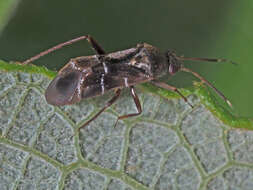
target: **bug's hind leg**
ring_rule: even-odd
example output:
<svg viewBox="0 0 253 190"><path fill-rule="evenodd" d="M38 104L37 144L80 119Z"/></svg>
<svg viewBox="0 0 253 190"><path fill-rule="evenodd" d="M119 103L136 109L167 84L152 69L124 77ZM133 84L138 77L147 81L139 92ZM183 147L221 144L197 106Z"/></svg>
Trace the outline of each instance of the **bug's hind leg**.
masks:
<svg viewBox="0 0 253 190"><path fill-rule="evenodd" d="M106 53L105 52L104 50L94 38L89 35L87 35L87 41L91 44L92 48L97 52L97 54L101 55Z"/></svg>
<svg viewBox="0 0 253 190"><path fill-rule="evenodd" d="M114 103L116 102L116 101L119 97L121 93L121 89L117 89L114 96L110 99L104 107L94 116L80 127L78 130L79 131L86 126L91 122L94 120L103 112Z"/></svg>
<svg viewBox="0 0 253 190"><path fill-rule="evenodd" d="M98 54L103 55L101 54L105 54L105 52L101 46L100 46L96 40L89 35L85 35L74 39L61 43L55 46L40 53L32 57L21 63L22 64L27 64L36 60L43 56L44 56L65 46L70 45L74 43L85 39L90 43L92 47L97 53Z"/></svg>
<svg viewBox="0 0 253 190"><path fill-rule="evenodd" d="M127 118L136 116L141 114L142 113L142 109L138 96L135 91L135 89L132 85L130 88L132 97L133 97L136 107L138 111L137 113L134 113L121 116L118 117L116 122L114 126L115 128L118 122L118 120L124 119Z"/></svg>
<svg viewBox="0 0 253 190"><path fill-rule="evenodd" d="M154 81L149 81L156 86L160 87L161 88L167 89L168 90L173 91L180 95L188 105L190 105L193 109L193 105L190 104L185 96L175 87L159 81L153 80Z"/></svg>

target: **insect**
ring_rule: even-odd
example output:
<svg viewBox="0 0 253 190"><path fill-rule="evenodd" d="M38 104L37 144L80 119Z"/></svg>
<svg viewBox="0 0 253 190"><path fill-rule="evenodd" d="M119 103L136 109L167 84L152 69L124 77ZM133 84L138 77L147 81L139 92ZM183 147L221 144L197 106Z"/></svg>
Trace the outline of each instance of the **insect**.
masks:
<svg viewBox="0 0 253 190"><path fill-rule="evenodd" d="M84 127L97 118L100 114L117 101L123 88L130 88L131 94L137 109L137 113L132 113L118 117L115 126L119 120L139 115L142 113L142 108L134 87L134 85L150 81L154 85L178 93L184 100L188 104L193 107L187 100L187 98L175 87L156 80L165 75L173 75L180 71L188 72L192 74L214 90L230 107L232 105L227 98L209 82L197 73L183 66L183 61L188 60L197 61L220 62L226 62L229 60L223 59L197 58L189 58L181 56L177 56L175 52L170 50L164 53L163 53L157 48L146 43L141 43L132 48L107 54L105 52L101 46L89 35L85 35L57 45L30 58L23 62L22 64L27 64L36 60L43 56L63 47L85 39L89 42L92 47L96 52L96 55L87 56L83 56L71 59L58 73L58 74L51 82L46 90L45 96L48 103L57 106L75 104L83 99L101 95L109 91L113 90L115 94L100 111L80 127L79 130ZM228 62L235 63L230 61Z"/></svg>

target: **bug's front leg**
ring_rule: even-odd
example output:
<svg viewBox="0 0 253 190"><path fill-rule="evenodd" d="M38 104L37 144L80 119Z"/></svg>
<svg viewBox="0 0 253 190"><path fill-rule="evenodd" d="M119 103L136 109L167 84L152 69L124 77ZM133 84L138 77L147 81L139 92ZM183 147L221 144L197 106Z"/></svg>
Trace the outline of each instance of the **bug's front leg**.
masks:
<svg viewBox="0 0 253 190"><path fill-rule="evenodd" d="M232 104L231 103L225 95L220 91L211 83L199 74L187 68L183 67L179 70L190 73L192 74L203 82L215 91L231 108L232 106Z"/></svg>
<svg viewBox="0 0 253 190"><path fill-rule="evenodd" d="M91 45L94 50L100 55L105 54L105 52L101 46L100 46L96 40L89 35L85 35L74 39L61 43L55 46L40 53L32 57L21 63L22 64L27 64L36 60L43 56L44 56L65 46L70 45L76 42L86 39Z"/></svg>
<svg viewBox="0 0 253 190"><path fill-rule="evenodd" d="M118 120L124 119L127 118L136 116L141 114L142 113L142 109L138 96L135 91L135 89L132 85L130 88L132 97L133 97L136 107L138 111L137 113L134 113L121 116L118 117L116 122L114 126L115 128L118 122Z"/></svg>
<svg viewBox="0 0 253 190"><path fill-rule="evenodd" d="M173 91L180 95L188 105L190 105L193 109L193 105L190 104L185 96L175 87L159 81L153 80L154 81L149 81L156 86L160 87L161 88L167 89L168 90Z"/></svg>

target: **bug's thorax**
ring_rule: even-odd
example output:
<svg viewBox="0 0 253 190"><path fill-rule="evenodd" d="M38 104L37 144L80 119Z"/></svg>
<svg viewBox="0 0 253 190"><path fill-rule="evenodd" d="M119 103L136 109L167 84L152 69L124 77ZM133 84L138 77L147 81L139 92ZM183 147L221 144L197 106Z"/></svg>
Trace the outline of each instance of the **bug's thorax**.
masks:
<svg viewBox="0 0 253 190"><path fill-rule="evenodd" d="M166 74L168 70L168 66L166 56L157 48L153 46L146 43L142 43L144 44L139 44L136 46L140 49L138 54L131 59L130 64L133 66L137 67L142 68L148 73L149 73L151 78L158 78Z"/></svg>

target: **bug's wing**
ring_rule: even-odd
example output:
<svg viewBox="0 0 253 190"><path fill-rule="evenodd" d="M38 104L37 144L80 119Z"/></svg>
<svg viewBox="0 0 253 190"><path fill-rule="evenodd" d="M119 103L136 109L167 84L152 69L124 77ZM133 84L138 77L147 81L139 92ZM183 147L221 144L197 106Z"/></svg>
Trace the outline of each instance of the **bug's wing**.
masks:
<svg viewBox="0 0 253 190"><path fill-rule="evenodd" d="M151 80L153 79L147 75L144 71L138 68L133 67L126 65L116 65L110 67L110 72L106 73L98 74L93 73L85 79L83 83L82 94L82 98L87 98L95 96L104 94L107 91L111 90L115 88L121 88L128 87L133 85Z"/></svg>
<svg viewBox="0 0 253 190"><path fill-rule="evenodd" d="M78 86L80 82L82 76L80 72L74 70L64 75L57 75L51 82L46 90L45 96L48 103L52 105L57 105L57 106L75 103L75 102L80 101L77 97L76 94Z"/></svg>

